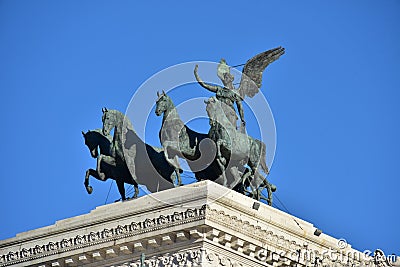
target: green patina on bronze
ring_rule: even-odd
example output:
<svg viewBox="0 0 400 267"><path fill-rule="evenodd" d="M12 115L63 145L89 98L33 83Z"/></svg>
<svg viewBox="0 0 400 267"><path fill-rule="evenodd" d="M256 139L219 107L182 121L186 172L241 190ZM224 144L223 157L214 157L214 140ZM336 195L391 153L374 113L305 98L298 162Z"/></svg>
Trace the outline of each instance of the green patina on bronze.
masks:
<svg viewBox="0 0 400 267"><path fill-rule="evenodd" d="M136 198L139 192L138 189L139 179L146 180L147 189L153 192L170 188L175 183L176 177L173 167L165 160L164 153L161 148L151 146L145 143L138 137L129 120L124 114L116 110L111 110L103 109L103 117L102 115L103 128L87 132L87 133L82 132L83 136L93 158L97 159L96 170L90 169L86 170L85 182L85 186L88 193L91 194L93 190L89 183L89 175L99 180L104 181L110 178L116 181L119 192L122 200L126 200L124 183L134 185L135 190L133 198ZM112 129L114 129L114 135L112 138L109 134ZM161 181L157 178L167 181L160 185Z"/></svg>
<svg viewBox="0 0 400 267"><path fill-rule="evenodd" d="M92 193L92 188L89 184L89 175L103 181L109 178L116 180L122 201L126 199L124 183L132 184L135 188L134 198L138 196L138 177L145 177L150 184L155 173L171 183L181 185L181 169L178 158L182 158L186 160L197 180L209 179L254 198L258 200L263 199L267 200L268 204L272 206L272 193L277 188L268 182L267 177L269 170L265 162L267 150L264 143L247 135L245 129L245 120L242 102L246 96L253 97L258 93L261 86L263 72L267 66L284 54L284 48L278 47L259 54L247 61L243 69L239 87L235 88L233 83L234 78L225 60L221 59L217 69L217 76L221 79L223 86L213 85L206 83L199 77L197 64L194 70L195 78L202 87L214 93L215 96L206 101L206 109L209 119L210 128L208 133L199 133L186 126L180 118L170 97L164 92L158 94L155 112L157 116L163 115L162 124L159 135L162 148L158 148L147 145L137 136L129 120L120 111L103 109L103 114L102 118L103 126L102 130L82 132L92 157L97 158L97 165L96 170L91 169L87 170L85 178L85 186L88 193ZM159 188L160 180L156 189L146 182L147 187L155 191L166 189ZM267 189L268 197L264 198L261 193L263 189ZM108 134L114 128L114 134L113 138ZM241 126L237 127L238 116L241 122ZM238 111L237 115L234 107L235 103ZM145 163L144 158L150 159Z"/></svg>
<svg viewBox="0 0 400 267"><path fill-rule="evenodd" d="M195 66L194 73L196 79L202 87L212 92L216 93L216 98L227 105L222 106L225 114L232 125L236 127L237 116L234 107L234 102L236 104L242 125L242 131L244 130L245 124L244 112L243 110L242 101L246 96L253 97L258 93L262 82L262 75L266 67L284 54L285 50L281 46L273 49L260 53L247 61L243 69L240 84L238 88L235 88L233 84L234 77L230 72L230 68L227 64L225 59L221 59L217 69L217 75L221 80L224 86L212 85L204 82L200 77L198 73L198 65Z"/></svg>

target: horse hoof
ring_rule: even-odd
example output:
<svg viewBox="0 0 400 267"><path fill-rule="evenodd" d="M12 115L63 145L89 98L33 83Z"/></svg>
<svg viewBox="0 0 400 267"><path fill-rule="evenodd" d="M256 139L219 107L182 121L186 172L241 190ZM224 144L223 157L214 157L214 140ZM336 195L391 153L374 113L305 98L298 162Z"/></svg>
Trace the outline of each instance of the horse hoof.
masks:
<svg viewBox="0 0 400 267"><path fill-rule="evenodd" d="M91 194L93 192L93 188L91 186L87 186L86 189L88 194Z"/></svg>
<svg viewBox="0 0 400 267"><path fill-rule="evenodd" d="M226 160L223 156L221 159L220 157L220 161L222 165L226 165Z"/></svg>
<svg viewBox="0 0 400 267"><path fill-rule="evenodd" d="M271 191L274 192L278 189L277 188L274 184L271 184Z"/></svg>

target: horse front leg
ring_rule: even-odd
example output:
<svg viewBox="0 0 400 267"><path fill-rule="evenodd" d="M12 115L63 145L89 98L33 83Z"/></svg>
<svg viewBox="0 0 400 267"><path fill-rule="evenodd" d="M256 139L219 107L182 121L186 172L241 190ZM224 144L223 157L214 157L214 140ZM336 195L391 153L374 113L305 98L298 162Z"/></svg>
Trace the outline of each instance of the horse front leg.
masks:
<svg viewBox="0 0 400 267"><path fill-rule="evenodd" d="M182 172L180 166L178 156L174 156L174 158L169 162L172 167L174 167L175 179L174 178L173 183L174 185L176 180L178 181L177 186L181 186L182 184L181 176L180 173Z"/></svg>
<svg viewBox="0 0 400 267"><path fill-rule="evenodd" d="M242 184L243 192L242 192L244 195L249 194L253 193L247 190L249 189L247 189L251 184L251 180L250 175L251 177L251 171L247 168L246 168L242 177L241 184Z"/></svg>
<svg viewBox="0 0 400 267"><path fill-rule="evenodd" d="M257 177L254 177L257 179L255 187L256 185L257 189L257 196L258 200L266 200L268 205L271 206L272 206L273 194L276 190L276 186L268 182L267 178L257 171L256 174ZM262 193L263 189L267 189L267 193L268 193L267 197L264 197Z"/></svg>
<svg viewBox="0 0 400 267"><path fill-rule="evenodd" d="M170 156L169 150L173 151L173 147L169 146L164 144L163 149L164 147L164 156L169 165L173 167L174 169L175 175L176 177L173 181L174 186L175 184L176 179L178 180L178 186L181 186L182 184L181 177L180 173L183 172L180 170L182 170L180 166L178 156L176 155L172 156L171 154Z"/></svg>
<svg viewBox="0 0 400 267"><path fill-rule="evenodd" d="M260 186L257 190L257 197L259 201L261 200L265 200L269 206L272 206L272 192L270 184L268 182L262 186ZM262 192L266 187L267 189L268 196L266 198L262 193Z"/></svg>
<svg viewBox="0 0 400 267"><path fill-rule="evenodd" d="M98 174L97 170L91 169L89 169L86 171L84 184L86 189L89 195L90 194L93 192L93 188L89 185L89 177L91 176L97 179L97 180L104 181L105 179L100 178Z"/></svg>
<svg viewBox="0 0 400 267"><path fill-rule="evenodd" d="M89 185L89 177L90 175L93 176L98 173L96 171L92 169L89 169L86 171L84 184L88 194L91 194L93 192L93 188Z"/></svg>
<svg viewBox="0 0 400 267"><path fill-rule="evenodd" d="M216 142L217 152L217 159L218 157L221 161L221 163L225 166L226 164L226 160L224 156L222 155L221 148L222 147L224 146L225 142L220 139Z"/></svg>
<svg viewBox="0 0 400 267"><path fill-rule="evenodd" d="M101 173L101 164L103 157L103 156L101 153L97 158L97 167L96 165L97 174L100 180L105 181L106 179L105 175L102 171Z"/></svg>
<svg viewBox="0 0 400 267"><path fill-rule="evenodd" d="M275 192L277 188L276 187L274 184L269 183L267 179L265 179L266 186L265 187L267 188L268 196L267 201L268 205L272 206L273 200L273 192Z"/></svg>
<svg viewBox="0 0 400 267"><path fill-rule="evenodd" d="M231 181L230 185L228 187L240 193L244 194L244 183L243 181L245 174L239 171L239 167L237 166L233 166L229 168L229 172L225 172L227 173L227 178L230 177L232 178Z"/></svg>
<svg viewBox="0 0 400 267"><path fill-rule="evenodd" d="M110 174L103 173L101 170L101 163L103 162L111 166L116 167L117 167L116 164L115 158L113 158L113 157L100 154L97 159L97 169L96 169L98 178L97 176L96 178L102 181L108 180L107 179L107 175L109 175Z"/></svg>
<svg viewBox="0 0 400 267"><path fill-rule="evenodd" d="M221 149L222 144L221 140L219 140L216 142L217 152L217 159L216 159L221 171L222 179L223 177L222 185L225 187L227 187L227 179L225 169L226 159L222 156Z"/></svg>
<svg viewBox="0 0 400 267"><path fill-rule="evenodd" d="M259 185L263 182L259 183L258 179L260 179L260 175L258 171L257 172L257 167L256 167L250 162L249 161L250 169L251 169L250 174L248 177L249 181L249 186L251 190L251 194L253 199L260 200L260 196Z"/></svg>

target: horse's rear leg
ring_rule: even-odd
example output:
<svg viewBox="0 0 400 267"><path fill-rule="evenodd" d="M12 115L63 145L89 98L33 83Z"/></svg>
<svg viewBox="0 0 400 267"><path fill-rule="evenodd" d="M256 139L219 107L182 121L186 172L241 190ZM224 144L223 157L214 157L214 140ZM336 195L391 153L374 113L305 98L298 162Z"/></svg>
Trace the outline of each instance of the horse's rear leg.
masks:
<svg viewBox="0 0 400 267"><path fill-rule="evenodd" d="M122 202L128 199L130 199L126 197L125 190L124 182L121 180L122 181L117 180L117 184L119 192L121 196ZM135 181L133 184L134 188L134 196L133 194L132 198L137 198L139 193L139 190L138 185Z"/></svg>
<svg viewBox="0 0 400 267"><path fill-rule="evenodd" d="M124 201L126 200L125 190L124 183L122 180L118 179L117 178L116 182L118 189L119 192L121 197L121 200Z"/></svg>
<svg viewBox="0 0 400 267"><path fill-rule="evenodd" d="M266 146L264 142L260 141L261 150L260 161L260 165L264 173L268 175L269 173L269 169L266 163Z"/></svg>
<svg viewBox="0 0 400 267"><path fill-rule="evenodd" d="M181 175L179 174L183 171L179 168L175 168L174 173L175 171L176 177L176 178L178 181L178 186L181 186L182 184Z"/></svg>
<svg viewBox="0 0 400 267"><path fill-rule="evenodd" d="M133 198L137 198L139 193L139 191L138 184L134 184L134 193Z"/></svg>
<svg viewBox="0 0 400 267"><path fill-rule="evenodd" d="M275 185L270 183L266 180L265 182L267 183L266 187L268 192L268 200L267 198L268 205L272 206L273 194L273 192L275 192L277 188Z"/></svg>

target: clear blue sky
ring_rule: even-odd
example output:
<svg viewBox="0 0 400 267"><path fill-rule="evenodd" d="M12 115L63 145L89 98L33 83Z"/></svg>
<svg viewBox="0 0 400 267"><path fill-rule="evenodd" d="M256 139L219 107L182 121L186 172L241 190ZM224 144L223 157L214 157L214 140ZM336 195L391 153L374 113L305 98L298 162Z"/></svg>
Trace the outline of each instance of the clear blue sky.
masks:
<svg viewBox="0 0 400 267"><path fill-rule="evenodd" d="M308 221L336 238L345 238L355 248L361 250L381 248L386 253L400 254L399 171L400 131L399 118L400 104L400 2L396 0L378 1L231 1L206 1L171 3L147 1L144 5L133 1L31 1L1 0L0 5L0 108L2 116L0 138L2 142L0 185L0 240L21 232L52 224L58 220L85 213L104 203L111 183L91 181L94 191L92 195L87 194L83 185L85 170L95 164L83 142L81 131L101 127L101 110L103 106L124 111L136 89L152 75L172 65L195 60L218 61L222 56L232 65L242 63L259 52L281 45L286 48L286 54L266 70L262 89L274 114L277 132L277 150L269 179L278 186L277 195L293 215ZM114 184L108 202L119 197ZM193 87L197 95L208 95L199 87Z"/></svg>

